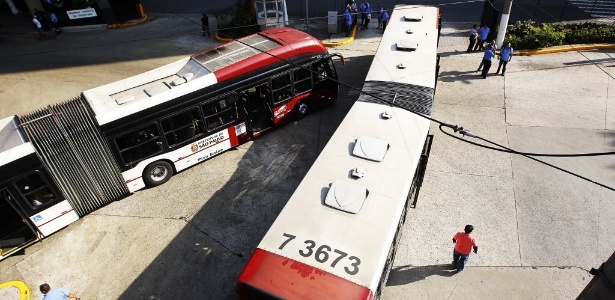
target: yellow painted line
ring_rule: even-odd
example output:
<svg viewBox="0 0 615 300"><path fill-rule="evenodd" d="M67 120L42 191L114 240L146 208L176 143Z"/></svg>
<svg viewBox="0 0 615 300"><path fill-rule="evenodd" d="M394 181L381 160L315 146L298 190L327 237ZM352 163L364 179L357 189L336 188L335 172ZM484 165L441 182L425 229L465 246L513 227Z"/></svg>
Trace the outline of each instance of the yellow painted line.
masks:
<svg viewBox="0 0 615 300"><path fill-rule="evenodd" d="M526 56L557 53L575 51L592 50L596 50L615 49L615 44L581 44L579 45L567 45L557 46L546 48L541 49L525 50L519 51L516 55Z"/></svg>
<svg viewBox="0 0 615 300"><path fill-rule="evenodd" d="M345 40L337 42L327 42L321 41L324 46L329 47L333 47L345 45L351 43L355 38L358 26L355 25L353 28L352 32L350 37L349 37Z"/></svg>
<svg viewBox="0 0 615 300"><path fill-rule="evenodd" d="M0 289L8 287L13 287L17 288L20 292L20 295L19 300L31 300L31 294L29 289L25 283L21 281L11 281L0 284Z"/></svg>

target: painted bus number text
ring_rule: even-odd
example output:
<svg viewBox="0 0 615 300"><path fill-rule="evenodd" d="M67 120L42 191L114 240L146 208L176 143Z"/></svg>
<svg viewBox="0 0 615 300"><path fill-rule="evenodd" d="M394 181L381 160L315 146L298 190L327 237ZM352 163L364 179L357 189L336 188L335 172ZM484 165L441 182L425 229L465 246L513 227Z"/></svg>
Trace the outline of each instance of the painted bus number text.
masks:
<svg viewBox="0 0 615 300"><path fill-rule="evenodd" d="M313 255L314 259L319 263L326 263L330 258L334 257L336 258L332 260L331 267L335 268L340 261L348 256L348 254L337 249L333 249L330 246L326 245L317 246L316 242L309 240L305 240L304 243L305 244L304 248L298 251L301 256L305 257L309 257ZM359 271L359 267L361 260L357 257L351 256L347 258L351 263L343 268L350 275L356 275ZM290 234L284 233L283 235L286 239L279 247L280 251L291 241L297 237ZM332 249L333 253L331 253Z"/></svg>

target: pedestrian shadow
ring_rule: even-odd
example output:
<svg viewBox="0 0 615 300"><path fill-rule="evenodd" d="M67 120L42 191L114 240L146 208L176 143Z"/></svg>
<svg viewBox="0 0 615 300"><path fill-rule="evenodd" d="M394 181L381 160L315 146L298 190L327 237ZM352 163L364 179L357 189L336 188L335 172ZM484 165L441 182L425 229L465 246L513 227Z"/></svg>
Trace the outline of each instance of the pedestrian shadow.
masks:
<svg viewBox="0 0 615 300"><path fill-rule="evenodd" d="M444 82L462 82L466 84L470 84L474 80L482 79L480 72L470 71L445 71L440 73L437 80Z"/></svg>
<svg viewBox="0 0 615 300"><path fill-rule="evenodd" d="M444 265L422 266L418 267L406 266L400 266L392 268L386 286L395 286L404 285L415 282L423 280L430 276L434 276L451 277L457 273L455 269L449 264L442 264Z"/></svg>

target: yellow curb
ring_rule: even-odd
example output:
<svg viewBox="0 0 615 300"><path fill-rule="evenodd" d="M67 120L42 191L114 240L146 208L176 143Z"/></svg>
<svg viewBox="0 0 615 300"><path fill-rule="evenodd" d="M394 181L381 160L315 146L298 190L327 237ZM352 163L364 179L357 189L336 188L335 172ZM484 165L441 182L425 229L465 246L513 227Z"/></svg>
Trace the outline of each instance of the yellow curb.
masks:
<svg viewBox="0 0 615 300"><path fill-rule="evenodd" d="M546 48L519 51L516 55L526 56L557 53L575 51L590 50L594 50L615 49L615 44L579 44L577 45L567 45L557 46Z"/></svg>
<svg viewBox="0 0 615 300"><path fill-rule="evenodd" d="M20 295L19 300L30 300L31 298L31 294L29 289L25 283L21 281L7 281L9 282L1 283L0 285L0 289L8 287L14 287L16 288L20 291Z"/></svg>
<svg viewBox="0 0 615 300"><path fill-rule="evenodd" d="M324 46L329 47L333 47L345 45L351 43L355 38L357 30L357 26L355 25L353 28L351 35L349 38L343 41L337 42L327 42L321 41Z"/></svg>
<svg viewBox="0 0 615 300"><path fill-rule="evenodd" d="M139 3L138 6L139 13L142 17L141 20L133 22L129 22L120 24L108 24L107 27L108 29L112 29L126 27L138 25L148 20L148 16L147 15L144 11L143 7L141 3Z"/></svg>
<svg viewBox="0 0 615 300"><path fill-rule="evenodd" d="M214 36L215 39L220 42L229 42L234 40L235 39L229 38L224 38L219 36L217 32L216 32Z"/></svg>

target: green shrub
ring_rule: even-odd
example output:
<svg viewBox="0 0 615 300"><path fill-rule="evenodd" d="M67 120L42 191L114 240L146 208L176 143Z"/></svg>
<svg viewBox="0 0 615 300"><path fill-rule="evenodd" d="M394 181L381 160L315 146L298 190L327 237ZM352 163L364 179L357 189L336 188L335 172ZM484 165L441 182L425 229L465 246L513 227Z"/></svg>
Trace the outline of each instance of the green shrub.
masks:
<svg viewBox="0 0 615 300"><path fill-rule="evenodd" d="M526 21L519 21L512 25L509 25L507 29L507 36L506 40L511 42L516 49L534 49L567 44L606 43L615 43L615 26L592 24L594 23L576 24L567 24L557 23L551 24L547 23L539 24L532 20Z"/></svg>

